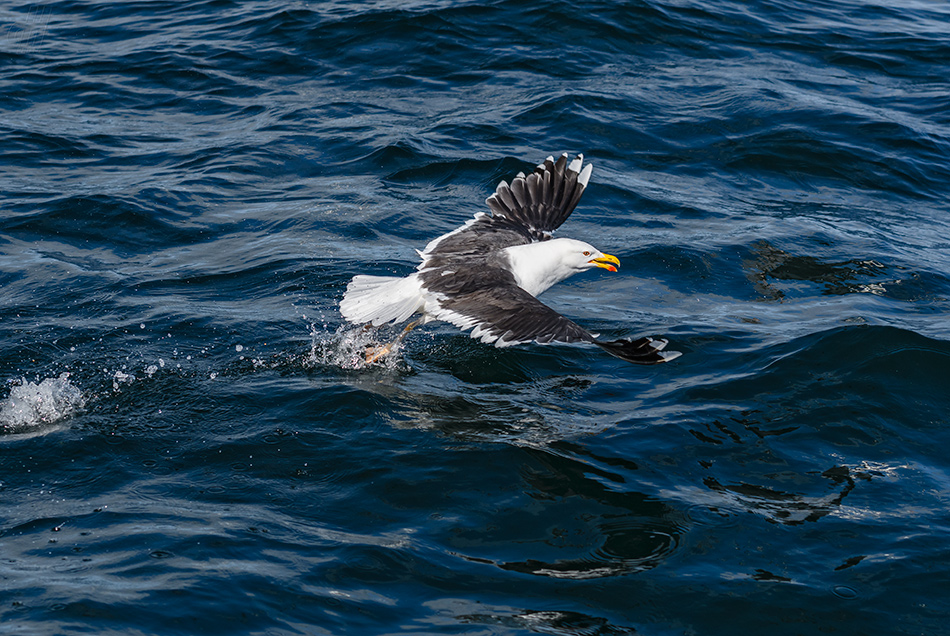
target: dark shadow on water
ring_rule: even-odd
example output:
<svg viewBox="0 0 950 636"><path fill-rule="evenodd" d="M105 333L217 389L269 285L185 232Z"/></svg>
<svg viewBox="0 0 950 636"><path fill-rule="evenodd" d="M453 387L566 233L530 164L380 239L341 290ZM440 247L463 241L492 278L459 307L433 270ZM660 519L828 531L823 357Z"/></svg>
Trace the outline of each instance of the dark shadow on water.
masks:
<svg viewBox="0 0 950 636"><path fill-rule="evenodd" d="M721 484L713 477L708 477L703 481L706 487L730 500L730 506L734 509L743 509L763 517L770 522L793 525L816 521L840 508L845 497L855 489L855 481L848 467L835 466L823 472L820 476L829 482L829 493L822 496L813 496L745 483L726 485Z"/></svg>
<svg viewBox="0 0 950 636"><path fill-rule="evenodd" d="M625 486L623 472L637 470L632 461L621 467L618 458L599 457L579 444L563 442L548 450L525 449L526 461L521 471L524 491L530 501L521 508L501 511L480 527L460 530L452 537L453 549L473 562L490 563L503 570L544 577L577 581L622 576L650 570L667 561L676 551L687 523L685 515L663 502ZM609 468L610 463L623 470L614 471Z"/></svg>
<svg viewBox="0 0 950 636"><path fill-rule="evenodd" d="M751 253L741 262L747 277L758 294L768 300L784 300L788 295L797 296L802 292L788 286L806 284L819 288L822 295L837 296L848 294L871 294L905 302L934 301L940 298L934 293L936 289L950 290L950 284L944 275L910 271L900 265L888 265L869 258L832 262L828 262L814 256L792 254L775 247L764 239L750 245Z"/></svg>
<svg viewBox="0 0 950 636"><path fill-rule="evenodd" d="M512 629L526 630L537 633L563 634L565 636L618 636L636 634L637 629L612 624L608 619L572 611L497 611L493 613L464 614L457 617L461 622L490 626L494 625Z"/></svg>

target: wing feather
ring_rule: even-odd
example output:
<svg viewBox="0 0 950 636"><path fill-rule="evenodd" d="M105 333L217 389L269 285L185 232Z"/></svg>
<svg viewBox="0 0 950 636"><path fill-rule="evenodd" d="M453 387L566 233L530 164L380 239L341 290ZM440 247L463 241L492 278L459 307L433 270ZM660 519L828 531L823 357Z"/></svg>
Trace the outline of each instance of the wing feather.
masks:
<svg viewBox="0 0 950 636"><path fill-rule="evenodd" d="M513 195L509 185L506 181L502 180L496 188L496 195L501 199L508 214L518 209L519 205Z"/></svg>
<svg viewBox="0 0 950 636"><path fill-rule="evenodd" d="M540 209L542 202L542 181L537 173L532 173L526 177L525 181L527 194L530 201L531 213L536 216Z"/></svg>
<svg viewBox="0 0 950 636"><path fill-rule="evenodd" d="M568 165L568 156L565 152L556 162L550 157L540 164L531 175L518 174L509 185L506 181L500 182L494 193L486 201L494 217L502 216L521 226L536 240L544 240L567 219L576 207L589 179L591 168L589 164L582 168L584 155L579 155Z"/></svg>
<svg viewBox="0 0 950 636"><path fill-rule="evenodd" d="M525 179L522 174L514 179L509 187L520 211L530 206L530 197L527 192L525 185Z"/></svg>

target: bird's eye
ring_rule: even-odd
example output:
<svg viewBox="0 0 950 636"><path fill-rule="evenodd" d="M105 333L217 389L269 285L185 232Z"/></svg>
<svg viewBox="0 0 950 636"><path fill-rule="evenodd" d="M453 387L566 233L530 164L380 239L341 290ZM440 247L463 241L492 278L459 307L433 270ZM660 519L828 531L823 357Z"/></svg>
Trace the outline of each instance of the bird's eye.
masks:
<svg viewBox="0 0 950 636"><path fill-rule="evenodd" d="M591 254L591 252L589 251L584 251L583 254L585 256L590 256Z"/></svg>

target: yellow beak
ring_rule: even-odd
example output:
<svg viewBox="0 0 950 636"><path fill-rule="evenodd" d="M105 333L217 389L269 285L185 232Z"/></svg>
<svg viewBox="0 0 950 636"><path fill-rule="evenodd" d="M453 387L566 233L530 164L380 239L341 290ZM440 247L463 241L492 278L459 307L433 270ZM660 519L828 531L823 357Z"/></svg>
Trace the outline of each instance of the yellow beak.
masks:
<svg viewBox="0 0 950 636"><path fill-rule="evenodd" d="M589 262L594 264L598 267L600 267L612 272L616 272L620 262L616 257L608 254L603 254L602 256L591 260Z"/></svg>

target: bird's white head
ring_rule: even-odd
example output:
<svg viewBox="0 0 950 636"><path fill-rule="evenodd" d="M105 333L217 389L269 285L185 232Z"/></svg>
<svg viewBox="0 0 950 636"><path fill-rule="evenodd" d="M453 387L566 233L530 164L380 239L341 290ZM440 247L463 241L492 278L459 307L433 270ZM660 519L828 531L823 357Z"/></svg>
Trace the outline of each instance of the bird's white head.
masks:
<svg viewBox="0 0 950 636"><path fill-rule="evenodd" d="M602 252L589 244L579 240L564 238L551 241L558 244L558 248L561 253L562 263L578 271L582 271L596 267L603 268L615 273L620 263L616 257Z"/></svg>
<svg viewBox="0 0 950 636"><path fill-rule="evenodd" d="M598 267L615 272L620 261L614 256L601 252L589 244L575 239L559 238L543 242L514 246L505 249L511 263L512 272L520 286L533 295L537 296L551 286L579 272Z"/></svg>

